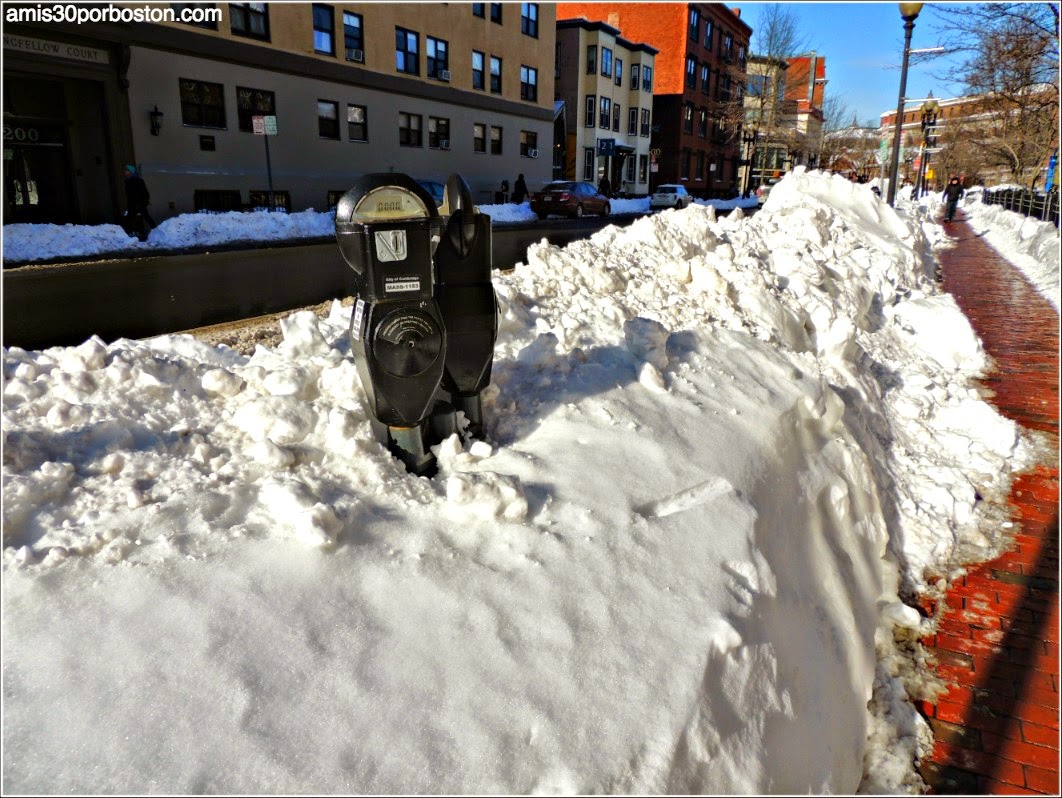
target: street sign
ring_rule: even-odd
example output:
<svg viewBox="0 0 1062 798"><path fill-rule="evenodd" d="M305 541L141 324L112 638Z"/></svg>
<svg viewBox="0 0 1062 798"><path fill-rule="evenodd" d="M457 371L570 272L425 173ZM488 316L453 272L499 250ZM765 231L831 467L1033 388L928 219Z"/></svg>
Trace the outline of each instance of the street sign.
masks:
<svg viewBox="0 0 1062 798"><path fill-rule="evenodd" d="M277 117L274 115L263 116L257 115L252 117L252 126L254 135L260 135L273 136L277 135Z"/></svg>
<svg viewBox="0 0 1062 798"><path fill-rule="evenodd" d="M614 155L615 149L615 139L613 138L597 139L597 154L600 156L610 156Z"/></svg>

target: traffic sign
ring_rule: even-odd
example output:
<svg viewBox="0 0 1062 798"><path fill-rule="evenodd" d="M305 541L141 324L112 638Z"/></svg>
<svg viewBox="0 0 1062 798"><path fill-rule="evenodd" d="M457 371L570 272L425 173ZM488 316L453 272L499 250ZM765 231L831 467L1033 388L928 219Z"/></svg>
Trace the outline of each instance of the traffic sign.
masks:
<svg viewBox="0 0 1062 798"><path fill-rule="evenodd" d="M254 135L260 135L273 136L277 135L277 117L274 115L261 116L257 115L252 117L252 126Z"/></svg>

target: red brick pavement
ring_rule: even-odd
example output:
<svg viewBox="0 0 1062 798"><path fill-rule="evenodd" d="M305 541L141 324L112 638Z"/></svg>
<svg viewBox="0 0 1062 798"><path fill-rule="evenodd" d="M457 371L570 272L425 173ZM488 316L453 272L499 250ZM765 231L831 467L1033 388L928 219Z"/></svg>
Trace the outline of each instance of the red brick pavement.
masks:
<svg viewBox="0 0 1062 798"><path fill-rule="evenodd" d="M1050 304L1034 290L1020 273L987 244L961 218L946 227L957 246L940 253L944 288L956 299L996 363L996 370L983 381L999 411L1026 427L1047 433L1055 449L1054 460L1017 477L1008 500L1017 531L1010 549L994 561L967 566L967 575L948 589L936 634L922 641L935 654L937 672L949 685L934 703L922 702L920 708L934 729L936 743L931 756L921 762L920 771L932 794L1059 794L1059 471L1057 458L1059 427L1059 318Z"/></svg>

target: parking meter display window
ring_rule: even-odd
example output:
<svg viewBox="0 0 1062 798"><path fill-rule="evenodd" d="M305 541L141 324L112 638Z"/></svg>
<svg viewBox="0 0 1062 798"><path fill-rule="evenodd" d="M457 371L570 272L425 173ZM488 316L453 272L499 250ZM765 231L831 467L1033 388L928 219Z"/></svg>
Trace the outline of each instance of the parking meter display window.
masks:
<svg viewBox="0 0 1062 798"><path fill-rule="evenodd" d="M382 369L393 376L403 378L414 377L427 371L438 359L443 347L442 331L432 318L419 310L407 308L393 311L385 316L376 329L372 344L374 356Z"/></svg>

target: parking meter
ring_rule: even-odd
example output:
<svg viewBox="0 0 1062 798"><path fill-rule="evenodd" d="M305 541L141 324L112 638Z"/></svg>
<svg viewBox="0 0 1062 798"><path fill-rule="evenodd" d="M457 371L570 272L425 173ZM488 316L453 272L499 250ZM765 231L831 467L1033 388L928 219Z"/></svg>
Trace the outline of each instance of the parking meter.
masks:
<svg viewBox="0 0 1062 798"><path fill-rule="evenodd" d="M464 413L469 422L469 432L478 438L482 433L482 415L481 392L489 384L498 324L497 300L491 280L492 258L491 219L475 209L467 183L457 174L447 180L444 208L449 218L436 253L436 299L446 327L447 343L443 387L449 392L453 406Z"/></svg>
<svg viewBox="0 0 1062 798"><path fill-rule="evenodd" d="M415 181L403 174L384 173L364 176L340 199L336 211L336 236L342 255L355 274L356 300L349 331L353 355L368 399L375 436L418 475L432 475L436 464L429 448L457 431L456 410L461 410L469 421L469 433L478 437L483 431L481 392L489 383L498 323L497 301L491 280L492 250L490 218L475 209L467 183L457 174L448 178L441 215L430 195Z"/></svg>
<svg viewBox="0 0 1062 798"><path fill-rule="evenodd" d="M355 274L356 300L350 327L351 347L373 418L376 435L417 474L429 470L433 464L423 422L430 415L444 370L447 344L444 324L434 296L435 283L433 257L444 226L431 196L410 177L400 174L369 174L358 181L338 202L335 221L337 241L342 255Z"/></svg>

